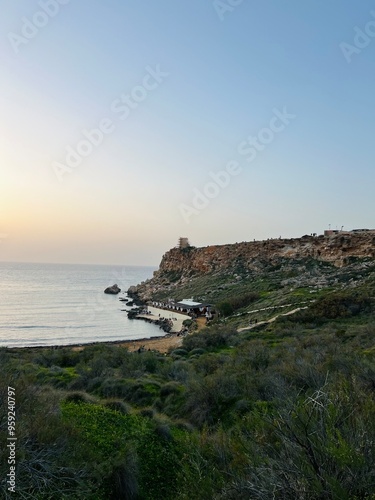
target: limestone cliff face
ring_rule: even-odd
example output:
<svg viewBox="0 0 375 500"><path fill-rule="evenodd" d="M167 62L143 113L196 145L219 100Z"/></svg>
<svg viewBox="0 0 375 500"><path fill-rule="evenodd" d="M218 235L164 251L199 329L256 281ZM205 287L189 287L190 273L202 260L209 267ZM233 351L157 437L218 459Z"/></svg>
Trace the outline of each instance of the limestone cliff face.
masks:
<svg viewBox="0 0 375 500"><path fill-rule="evenodd" d="M190 247L184 249L174 248L168 251L163 257L158 270L154 274L153 278L132 289L142 297L150 298L155 291L167 283L172 283L177 287L193 277L209 274L235 271L239 269L253 272L267 264L274 265L286 259L305 259L310 258L332 264L337 267L343 267L350 263L354 258L375 258L375 231L358 233L350 232L342 232L331 236L305 237L293 239L273 239L264 241L246 242L225 245L204 247L200 248Z"/></svg>

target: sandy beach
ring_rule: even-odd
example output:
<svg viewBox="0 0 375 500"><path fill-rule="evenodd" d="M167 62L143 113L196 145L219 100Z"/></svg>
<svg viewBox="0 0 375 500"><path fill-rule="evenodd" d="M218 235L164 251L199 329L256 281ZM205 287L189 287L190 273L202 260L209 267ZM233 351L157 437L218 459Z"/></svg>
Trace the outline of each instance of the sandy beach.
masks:
<svg viewBox="0 0 375 500"><path fill-rule="evenodd" d="M159 351L161 353L166 353L181 346L183 341L183 336L179 334L183 326L183 321L190 318L190 316L172 311L161 309L154 307L147 307L151 314L140 315L139 317L152 321L156 321L162 318L173 320L173 331L163 334L161 330L161 335L156 337L128 340L117 340L107 342L103 341L78 344L39 346L34 346L20 347L17 349L71 349L74 351L80 351L90 346L98 344L104 344L125 347L131 352L135 352L140 349L145 350ZM196 319L197 325L196 332L206 327L206 318L200 317Z"/></svg>
<svg viewBox="0 0 375 500"><path fill-rule="evenodd" d="M133 340L129 340L108 342L107 344L115 345L128 348L129 352L134 352L141 348L148 350L153 350L158 351L161 353L166 353L171 349L177 348L182 345L183 337L178 335L183 327L183 320L190 319L189 315L178 313L174 311L162 309L150 306L146 308L152 314L142 314L137 316L137 318L143 318L150 321L157 321L162 318L169 319L173 322L173 327L170 333L156 337ZM92 343L84 345L78 345L68 346L77 351L82 350ZM201 329L206 320L202 317L202 323L197 329Z"/></svg>
<svg viewBox="0 0 375 500"><path fill-rule="evenodd" d="M125 342L117 344L123 347L127 347L129 352L134 352L143 347L146 350L151 350L158 351L161 353L167 353L171 349L175 349L181 346L183 340L183 336L177 336L177 334L169 335L168 336Z"/></svg>
<svg viewBox="0 0 375 500"><path fill-rule="evenodd" d="M176 333L180 332L183 326L183 321L190 318L190 316L186 314L178 313L172 310L166 310L158 308L151 306L147 306L147 310L152 314L141 314L136 317L139 318L143 318L152 321L157 321L162 318L169 319L173 322L173 326L171 330L172 333Z"/></svg>
<svg viewBox="0 0 375 500"><path fill-rule="evenodd" d="M45 347L41 346L32 347L31 349L66 348L71 349L74 351L81 351L87 347L98 344L104 344L118 346L127 348L129 352L134 352L139 350L137 349L152 350L158 351L161 353L166 353L171 349L181 346L183 340L183 336L179 336L175 333L171 334L169 333L164 336L132 340L105 342L96 342L78 345L56 346ZM30 349L30 347L25 348L19 348L22 349Z"/></svg>

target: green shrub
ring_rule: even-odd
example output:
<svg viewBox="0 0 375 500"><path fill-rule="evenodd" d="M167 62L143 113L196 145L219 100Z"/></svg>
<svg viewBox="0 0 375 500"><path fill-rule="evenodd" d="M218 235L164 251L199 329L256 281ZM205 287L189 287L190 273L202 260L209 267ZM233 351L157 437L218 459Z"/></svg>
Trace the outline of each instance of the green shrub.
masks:
<svg viewBox="0 0 375 500"><path fill-rule="evenodd" d="M218 303L215 308L223 317L227 317L232 315L234 311L232 304L227 301L223 301L223 302Z"/></svg>
<svg viewBox="0 0 375 500"><path fill-rule="evenodd" d="M191 356L195 355L199 356L206 353L207 351L205 349L201 348L195 348L191 350L189 354Z"/></svg>
<svg viewBox="0 0 375 500"><path fill-rule="evenodd" d="M131 406L125 403L124 401L120 400L110 399L112 400L107 400L102 403L104 407L108 408L114 411L116 411L124 415L131 413Z"/></svg>
<svg viewBox="0 0 375 500"><path fill-rule="evenodd" d="M120 500L118 499L135 500L138 498L139 488L138 480L139 474L138 456L133 446L129 446L125 453L114 462L112 471L108 479L108 483L110 486L111 491L109 494L109 500Z"/></svg>
<svg viewBox="0 0 375 500"><path fill-rule="evenodd" d="M226 300L221 302L216 305L216 308L221 315L225 317L231 316L235 311L244 308L248 306L252 303L260 298L260 295L256 292L248 292L240 295L236 295L232 297L227 298Z"/></svg>
<svg viewBox="0 0 375 500"><path fill-rule="evenodd" d="M277 320L278 324L306 323L310 323L318 327L328 320L344 319L353 317L363 313L370 313L373 307L373 302L368 295L358 291L348 291L334 292L319 298L316 302L311 305L308 309L300 311L293 315L289 316L280 316Z"/></svg>
<svg viewBox="0 0 375 500"><path fill-rule="evenodd" d="M161 397L164 398L172 394L178 394L183 390L183 386L180 384L176 382L168 382L161 387L160 394Z"/></svg>
<svg viewBox="0 0 375 500"><path fill-rule="evenodd" d="M237 336L237 332L233 327L227 326L220 326L215 325L207 328L203 330L184 337L183 342L183 348L190 352L197 348L210 350L225 347L231 345L233 339Z"/></svg>
<svg viewBox="0 0 375 500"><path fill-rule="evenodd" d="M180 348L173 350L171 353L172 356L180 357L181 356L186 356L188 353L185 349Z"/></svg>
<svg viewBox="0 0 375 500"><path fill-rule="evenodd" d="M81 403L93 403L94 399L87 394L83 392L77 392L79 391L75 392L72 392L68 393L64 399L65 402L70 403L80 404Z"/></svg>
<svg viewBox="0 0 375 500"><path fill-rule="evenodd" d="M159 396L160 390L160 385L158 382L151 380L144 380L122 379L111 378L104 381L98 391L99 395L106 398L111 397L118 398L122 398L140 406L142 405L146 406L152 404L155 399Z"/></svg>
<svg viewBox="0 0 375 500"><path fill-rule="evenodd" d="M370 309L371 302L368 296L365 296L357 292L349 292L345 291L343 292L337 292L333 294L325 296L312 305L310 309L311 313L318 316L329 319L343 318L353 316Z"/></svg>
<svg viewBox="0 0 375 500"><path fill-rule="evenodd" d="M153 419L155 415L155 412L153 408L144 408L139 411L139 415L140 415L145 418Z"/></svg>

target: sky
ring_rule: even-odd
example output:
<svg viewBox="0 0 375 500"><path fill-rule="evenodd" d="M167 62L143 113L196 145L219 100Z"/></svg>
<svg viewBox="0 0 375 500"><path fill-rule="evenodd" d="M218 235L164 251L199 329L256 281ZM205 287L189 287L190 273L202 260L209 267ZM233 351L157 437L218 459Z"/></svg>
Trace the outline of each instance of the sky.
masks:
<svg viewBox="0 0 375 500"><path fill-rule="evenodd" d="M3 0L0 22L0 261L157 265L163 254L185 235L195 247L279 237L297 237L331 228L374 228L375 20L374 1L330 0L179 0L105 0Z"/></svg>

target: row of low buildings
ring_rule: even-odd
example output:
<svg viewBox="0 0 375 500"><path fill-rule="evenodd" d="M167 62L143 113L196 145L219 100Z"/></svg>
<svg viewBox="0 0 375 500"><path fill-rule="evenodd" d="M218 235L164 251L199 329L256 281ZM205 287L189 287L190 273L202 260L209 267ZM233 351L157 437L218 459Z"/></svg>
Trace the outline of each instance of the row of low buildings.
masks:
<svg viewBox="0 0 375 500"><path fill-rule="evenodd" d="M167 310L174 311L191 315L200 316L204 316L208 319L212 318L214 313L214 309L212 305L207 303L197 302L192 299L184 299L177 302L173 300L170 300L166 302L158 301L154 301L149 305Z"/></svg>

